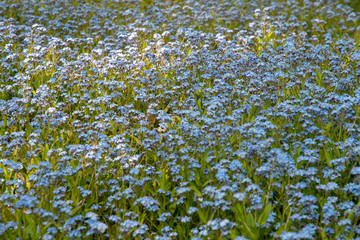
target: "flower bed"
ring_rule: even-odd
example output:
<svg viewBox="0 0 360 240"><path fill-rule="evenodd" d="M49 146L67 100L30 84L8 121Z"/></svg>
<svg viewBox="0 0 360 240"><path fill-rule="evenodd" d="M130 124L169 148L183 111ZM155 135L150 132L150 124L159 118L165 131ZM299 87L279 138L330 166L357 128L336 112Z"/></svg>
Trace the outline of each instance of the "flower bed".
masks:
<svg viewBox="0 0 360 240"><path fill-rule="evenodd" d="M0 2L0 239L7 239L256 239L354 239L360 236L360 13L345 1L283 0L235 0L169 1L139 0L67 1L63 0L27 1L14 0Z"/></svg>

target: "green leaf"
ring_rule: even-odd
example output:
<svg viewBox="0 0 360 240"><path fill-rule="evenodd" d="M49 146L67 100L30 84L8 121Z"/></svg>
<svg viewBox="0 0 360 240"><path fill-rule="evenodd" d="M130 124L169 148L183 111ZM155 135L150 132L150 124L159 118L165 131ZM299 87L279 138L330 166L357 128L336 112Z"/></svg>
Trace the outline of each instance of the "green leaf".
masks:
<svg viewBox="0 0 360 240"><path fill-rule="evenodd" d="M245 221L248 226L252 227L256 227L256 224L254 216L250 213L246 216L246 217Z"/></svg>
<svg viewBox="0 0 360 240"><path fill-rule="evenodd" d="M49 150L49 145L46 143L44 147L43 153L42 154L42 158L43 160L47 160L48 159L47 154L47 153Z"/></svg>
<svg viewBox="0 0 360 240"><path fill-rule="evenodd" d="M3 115L3 124L2 124L0 129L0 133L2 136L5 132L7 125L7 116Z"/></svg>
<svg viewBox="0 0 360 240"><path fill-rule="evenodd" d="M160 186L161 189L165 191L168 191L171 187L171 181L169 181L169 178L166 173L166 170L162 169L164 170L161 170L161 178L159 182Z"/></svg>
<svg viewBox="0 0 360 240"><path fill-rule="evenodd" d="M230 138L230 143L233 144L238 140L236 135L235 134L231 136L233 137Z"/></svg>
<svg viewBox="0 0 360 240"><path fill-rule="evenodd" d="M321 239L325 240L329 240L328 239L325 232L321 231L320 233Z"/></svg>
<svg viewBox="0 0 360 240"><path fill-rule="evenodd" d="M281 234L284 230L285 229L285 225L281 225L281 227L276 231L276 235L281 235Z"/></svg>
<svg viewBox="0 0 360 240"><path fill-rule="evenodd" d="M72 215L75 215L73 214L77 213L77 211L81 209L83 207L84 203L81 204L73 209L72 211Z"/></svg>
<svg viewBox="0 0 360 240"><path fill-rule="evenodd" d="M352 220L353 219L354 211L351 211L348 216L347 219Z"/></svg>
<svg viewBox="0 0 360 240"><path fill-rule="evenodd" d="M90 197L89 201L88 199L86 205L85 204L85 209L87 209L91 207L93 203L97 201L95 201L96 199L96 198L95 194L91 194Z"/></svg>
<svg viewBox="0 0 360 240"><path fill-rule="evenodd" d="M199 191L193 184L192 186L191 184L190 189L194 190L194 191L198 197L202 197L202 195L201 191Z"/></svg>
<svg viewBox="0 0 360 240"><path fill-rule="evenodd" d="M245 233L245 237L251 239L259 239L259 230L257 229L255 220L254 216L250 213L246 216L245 222L243 222L243 230Z"/></svg>
<svg viewBox="0 0 360 240"><path fill-rule="evenodd" d="M198 212L200 220L204 223L206 223L210 220L212 220L215 214L215 212L211 209L206 209L208 210L202 209L201 208Z"/></svg>
<svg viewBox="0 0 360 240"><path fill-rule="evenodd" d="M200 220L204 223L208 222L205 220L207 220L205 215L205 211L201 210L198 211L198 212Z"/></svg>
<svg viewBox="0 0 360 240"><path fill-rule="evenodd" d="M145 223L144 222L148 217L149 216L145 213L142 213L138 219L138 220L140 223L141 224Z"/></svg>
<svg viewBox="0 0 360 240"><path fill-rule="evenodd" d="M188 57L191 53L191 48L189 48L187 54Z"/></svg>
<svg viewBox="0 0 360 240"><path fill-rule="evenodd" d="M25 215L26 223L27 221L28 226L26 226L25 231L25 235L28 236L30 235L32 239L36 239L36 232L37 234L36 227L36 223L32 216L28 215Z"/></svg>
<svg viewBox="0 0 360 240"><path fill-rule="evenodd" d="M198 99L197 102L198 109L201 110L202 108L202 99Z"/></svg>
<svg viewBox="0 0 360 240"><path fill-rule="evenodd" d="M272 206L273 205L270 204L266 205L266 206L260 215L257 221L258 223L262 225L266 224L267 220L269 215L272 210Z"/></svg>
<svg viewBox="0 0 360 240"><path fill-rule="evenodd" d="M234 206L234 210L236 214L236 220L240 223L244 221L245 219L244 210L240 203L238 203Z"/></svg>

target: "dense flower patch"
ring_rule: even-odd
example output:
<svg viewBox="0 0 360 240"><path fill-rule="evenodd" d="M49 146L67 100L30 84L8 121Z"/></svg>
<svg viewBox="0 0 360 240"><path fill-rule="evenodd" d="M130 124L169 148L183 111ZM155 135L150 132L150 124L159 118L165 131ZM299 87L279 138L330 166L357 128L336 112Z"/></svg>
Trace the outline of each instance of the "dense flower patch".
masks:
<svg viewBox="0 0 360 240"><path fill-rule="evenodd" d="M0 1L0 239L9 239L243 239L354 239L360 235L360 14L340 0L187 0L124 0L82 1L62 0L26 1Z"/></svg>

